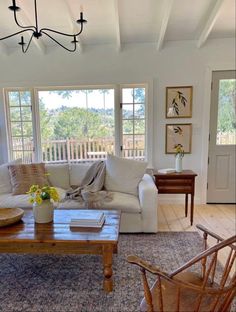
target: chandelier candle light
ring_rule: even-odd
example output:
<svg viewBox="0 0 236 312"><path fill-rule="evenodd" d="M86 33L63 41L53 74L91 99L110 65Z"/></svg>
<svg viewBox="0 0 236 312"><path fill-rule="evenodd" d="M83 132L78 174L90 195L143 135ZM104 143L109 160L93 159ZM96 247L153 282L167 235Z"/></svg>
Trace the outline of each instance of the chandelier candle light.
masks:
<svg viewBox="0 0 236 312"><path fill-rule="evenodd" d="M88 21L83 18L83 12L81 8L80 17L76 22L81 25L80 26L80 30L79 32L74 34L70 34L48 28L43 28L39 29L38 24L37 2L38 1L34 0L35 22L35 26L24 26L20 25L17 19L17 12L20 11L20 6L19 8L16 4L16 0L12 0L12 4L9 8L14 14L14 18L15 22L19 27L23 29L17 32L2 38L0 38L0 40L8 39L9 38L27 32L31 32L32 34L30 38L28 43L24 42L24 38L25 37L21 36L21 41L17 44L21 45L23 54L24 53L26 53L30 45L33 38L34 37L38 40L41 36L45 35L67 51L72 52L76 51L76 49L78 41L76 37L80 35L82 32L84 23L88 23L86 22ZM72 48L68 48L62 44L52 36L52 34L56 34L73 38L74 39L70 42L75 46Z"/></svg>

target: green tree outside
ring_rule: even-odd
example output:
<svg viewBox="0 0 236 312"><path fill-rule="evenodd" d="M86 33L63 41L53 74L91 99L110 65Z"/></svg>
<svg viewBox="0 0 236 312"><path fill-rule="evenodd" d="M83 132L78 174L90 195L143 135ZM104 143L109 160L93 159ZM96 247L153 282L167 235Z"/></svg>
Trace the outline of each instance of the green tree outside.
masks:
<svg viewBox="0 0 236 312"><path fill-rule="evenodd" d="M219 97L218 116L218 120L217 131L223 133L234 132L236 128L236 80L234 79L226 79L224 80L220 80L219 91Z"/></svg>

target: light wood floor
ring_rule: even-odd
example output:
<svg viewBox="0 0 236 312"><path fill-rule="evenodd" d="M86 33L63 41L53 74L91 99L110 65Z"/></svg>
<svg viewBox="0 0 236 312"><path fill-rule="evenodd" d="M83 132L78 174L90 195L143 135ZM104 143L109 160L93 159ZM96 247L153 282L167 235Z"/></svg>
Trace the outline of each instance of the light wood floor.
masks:
<svg viewBox="0 0 236 312"><path fill-rule="evenodd" d="M210 204L199 205L195 205L194 210L194 219L193 226L190 226L190 220L189 215L185 219L184 210L184 202L183 205L159 204L158 209L158 217L159 231L196 231L195 224L202 224L210 230L225 238L229 237L236 234L236 205Z"/></svg>
<svg viewBox="0 0 236 312"><path fill-rule="evenodd" d="M223 238L228 238L231 236L236 235L236 205L211 204L199 205L195 205L194 212L194 219L193 226L190 226L190 222L189 215L186 219L184 213L184 205L175 205L159 204L158 209L158 217L159 231L197 231L195 225L200 224L204 226L213 232L219 235ZM224 251L222 251L218 254L218 258L223 266L227 259L229 250L228 251L224 249ZM209 237L208 242L209 246L215 245L216 240ZM201 235L203 234L199 231Z"/></svg>

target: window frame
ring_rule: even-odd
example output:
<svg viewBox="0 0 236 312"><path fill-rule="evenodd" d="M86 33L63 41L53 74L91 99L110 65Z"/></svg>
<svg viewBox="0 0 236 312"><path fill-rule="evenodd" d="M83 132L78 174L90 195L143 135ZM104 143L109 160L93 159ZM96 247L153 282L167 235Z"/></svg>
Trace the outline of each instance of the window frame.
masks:
<svg viewBox="0 0 236 312"><path fill-rule="evenodd" d="M73 86L57 86L27 87L18 87L4 88L4 104L6 115L7 141L8 157L9 161L13 159L11 139L11 131L10 112L9 97L8 92L14 92L27 91L31 93L33 137L34 149L34 156L35 162L42 162L40 126L39 103L39 95L38 97L40 91L70 90L75 90L114 89L114 107L115 141L115 146L114 155L121 157L122 155L121 147L122 143L122 111L121 107L122 97L122 88L145 88L145 161L148 161L150 165L152 158L152 151L150 141L150 136L152 139L152 128L146 126L151 123L149 122L150 116L150 108L152 112L152 105L150 105L148 98L149 92L148 83L126 83L124 84L85 85Z"/></svg>
<svg viewBox="0 0 236 312"><path fill-rule="evenodd" d="M123 116L122 111L123 105L126 103L123 103L122 94L122 90L126 88L130 88L134 89L139 88L144 88L145 90L145 103L144 101L145 109L145 114L144 118L145 124L145 131L144 135L145 141L144 156L145 154L144 161L148 161L149 160L148 153L148 141L147 139L148 135L147 130L148 132L147 122L148 124L148 106L149 108L148 101L148 85L145 83L133 83L131 84L120 84L119 87L120 109L120 117L119 121L120 127L120 152L119 156L123 157L122 156L123 146ZM132 102L134 103L129 103L134 106L136 103ZM130 135L133 135L134 137L134 132Z"/></svg>
<svg viewBox="0 0 236 312"><path fill-rule="evenodd" d="M12 131L10 114L10 110L9 95L10 92L29 92L31 97L31 105L32 123L32 127L33 147L32 151L34 154L34 160L37 161L36 154L36 144L35 137L36 131L35 126L35 122L34 117L35 119L34 108L34 95L33 90L32 88L22 87L18 87L16 88L5 88L4 91L4 104L6 120L6 124L7 132L6 130L7 136L7 148L8 160L13 160L13 152ZM24 153L24 150L21 151Z"/></svg>

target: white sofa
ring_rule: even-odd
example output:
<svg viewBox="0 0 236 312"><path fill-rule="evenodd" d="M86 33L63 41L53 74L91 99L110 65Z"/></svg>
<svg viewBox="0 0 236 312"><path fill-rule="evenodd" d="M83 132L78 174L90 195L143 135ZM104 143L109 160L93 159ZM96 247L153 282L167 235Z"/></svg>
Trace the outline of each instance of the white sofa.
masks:
<svg viewBox="0 0 236 312"><path fill-rule="evenodd" d="M109 201L101 203L98 209L114 209L122 211L120 232L140 232L153 233L157 232L157 191L152 177L148 174L144 174L137 188L137 195L118 191L115 190L109 191L112 199ZM84 208L84 203L69 199L65 199L65 192L69 189L71 185L80 185L83 178L90 165L88 164L47 164L46 166L51 184L57 188L62 199L57 208L72 209L79 209ZM19 195L12 195L11 190L10 177L8 171L7 165L0 165L0 208L7 207L12 208L17 207L24 208L31 208L31 204L29 203L27 194ZM121 187L126 187L124 183ZM125 176L123 179L126 180Z"/></svg>

